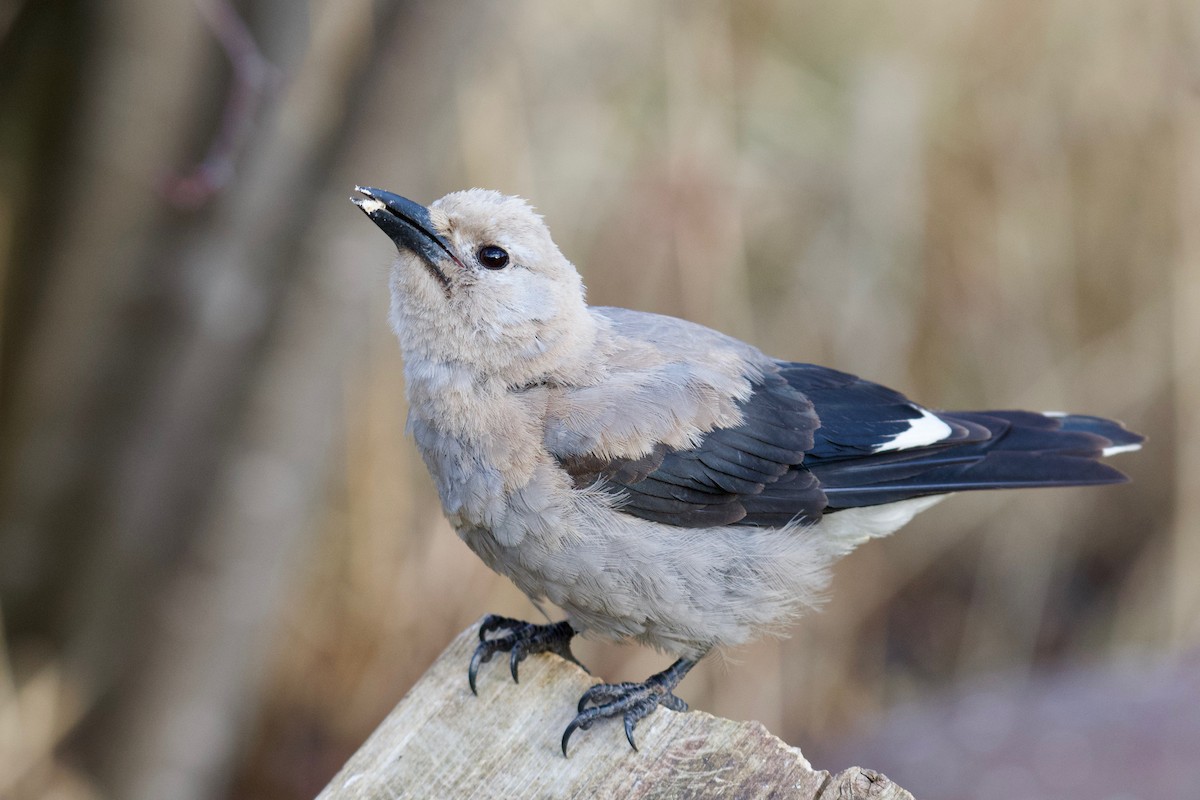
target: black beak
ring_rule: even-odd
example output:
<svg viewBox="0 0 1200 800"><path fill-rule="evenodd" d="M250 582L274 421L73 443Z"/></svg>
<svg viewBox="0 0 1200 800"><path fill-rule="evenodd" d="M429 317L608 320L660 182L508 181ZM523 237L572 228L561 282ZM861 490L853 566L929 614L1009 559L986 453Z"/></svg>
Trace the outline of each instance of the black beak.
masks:
<svg viewBox="0 0 1200 800"><path fill-rule="evenodd" d="M434 231L428 208L388 191L370 187L355 186L355 190L366 197L350 199L356 205L391 238L398 249L406 249L419 255L448 293L450 286L450 280L442 268L447 260L463 267L445 237Z"/></svg>

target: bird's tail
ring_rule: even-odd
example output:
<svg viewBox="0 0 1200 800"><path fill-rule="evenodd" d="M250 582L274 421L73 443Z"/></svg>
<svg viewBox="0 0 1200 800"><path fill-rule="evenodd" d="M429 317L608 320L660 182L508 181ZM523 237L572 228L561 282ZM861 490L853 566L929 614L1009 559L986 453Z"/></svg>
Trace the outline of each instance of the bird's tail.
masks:
<svg viewBox="0 0 1200 800"><path fill-rule="evenodd" d="M914 497L968 490L1110 484L1128 480L1124 474L1100 460L1107 456L1138 449L1145 438L1114 421L1092 416L1007 410L936 413L944 421L970 429L972 435L953 444L875 454L869 457L814 464L810 467L828 497L830 510L895 502Z"/></svg>

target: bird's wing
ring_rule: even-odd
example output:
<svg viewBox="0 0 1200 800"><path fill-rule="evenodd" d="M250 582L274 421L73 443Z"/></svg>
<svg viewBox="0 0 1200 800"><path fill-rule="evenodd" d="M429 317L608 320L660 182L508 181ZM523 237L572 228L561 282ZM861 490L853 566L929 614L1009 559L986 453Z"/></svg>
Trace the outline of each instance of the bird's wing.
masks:
<svg viewBox="0 0 1200 800"><path fill-rule="evenodd" d="M765 486L783 481L790 488L785 501L793 516L819 517L826 500L810 474L797 469L812 444L817 421L810 404L775 373L753 382L751 394L739 404L740 422L707 430L694 444L672 448L657 442L646 455L629 457L602 457L595 454L559 455L559 460L578 486L597 485L623 496L621 510L639 517L682 527L706 527L747 522L746 500L761 495ZM637 405L626 407L625 414L637 415Z"/></svg>
<svg viewBox="0 0 1200 800"><path fill-rule="evenodd" d="M1109 483L1124 479L1120 472L1096 461L1100 456L1135 447L1142 439L1113 422L1092 417L1013 412L933 412L916 404L894 390L821 366L771 360L750 346L703 327L675 319L617 309L599 309L611 321L625 350L613 355L609 377L598 385L563 391L547 416L546 445L579 487L596 486L621 496L624 513L679 527L750 525L779 527L792 522L811 523L830 511L968 489Z"/></svg>
<svg viewBox="0 0 1200 800"><path fill-rule="evenodd" d="M561 390L552 400L547 416L545 444L578 486L597 485L622 495L622 511L672 525L699 527L737 523L747 515L739 499L760 493L764 485L784 478L811 446L818 422L810 402L783 379L773 362L749 345L702 326L669 317L608 308L594 310L611 334L604 379L596 385ZM813 513L819 514L823 499L815 495Z"/></svg>

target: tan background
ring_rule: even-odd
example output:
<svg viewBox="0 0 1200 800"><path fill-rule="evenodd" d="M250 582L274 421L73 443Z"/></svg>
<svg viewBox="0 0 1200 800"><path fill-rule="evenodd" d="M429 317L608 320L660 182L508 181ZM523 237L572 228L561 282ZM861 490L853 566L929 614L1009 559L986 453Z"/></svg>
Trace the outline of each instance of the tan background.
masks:
<svg viewBox="0 0 1200 800"><path fill-rule="evenodd" d="M1135 482L1122 488L961 496L929 512L898 536L865 547L840 565L826 612L801 622L786 641L765 641L702 663L680 690L696 708L762 722L829 770L862 761L930 798L943 783L914 781L887 751L852 745L900 705L921 708L990 674L1020 681L1116 664L1167 663L1200 641L1200 6L1183 0L737 2L405 3L178 0L11 0L0 11L0 511L0 797L312 797L456 632L486 611L536 616L510 585L487 571L450 532L404 429L401 360L385 322L390 243L346 201L355 182L385 187L424 202L464 186L487 186L532 199L589 285L589 300L684 316L750 340L775 356L823 363L889 384L936 408L1030 406L1116 416L1152 438L1145 451L1119 460ZM580 658L605 679L642 679L668 662L649 650L583 643ZM219 139L212 180L177 182ZM266 57L257 62L237 33L242 18ZM222 35L240 61L237 82Z"/></svg>

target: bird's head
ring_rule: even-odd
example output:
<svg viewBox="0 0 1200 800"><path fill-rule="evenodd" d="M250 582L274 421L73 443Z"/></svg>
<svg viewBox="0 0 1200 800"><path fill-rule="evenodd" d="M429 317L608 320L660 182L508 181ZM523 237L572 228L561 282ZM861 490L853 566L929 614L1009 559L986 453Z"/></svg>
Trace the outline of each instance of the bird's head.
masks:
<svg viewBox="0 0 1200 800"><path fill-rule="evenodd" d="M427 207L378 188L356 187L361 196L352 201L394 241L399 253L391 274L391 320L407 359L463 366L482 376L495 377L513 386L553 379L578 367L595 338L594 323L587 310L581 276L554 243L542 218L524 200L488 190L472 189L448 194Z"/></svg>

